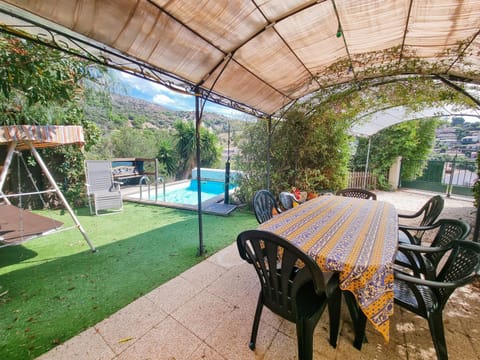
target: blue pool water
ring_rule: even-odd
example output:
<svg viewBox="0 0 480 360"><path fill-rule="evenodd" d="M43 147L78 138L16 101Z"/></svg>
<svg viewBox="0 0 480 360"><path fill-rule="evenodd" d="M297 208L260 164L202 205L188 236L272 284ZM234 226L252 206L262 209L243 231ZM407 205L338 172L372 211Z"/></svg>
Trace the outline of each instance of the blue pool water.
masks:
<svg viewBox="0 0 480 360"><path fill-rule="evenodd" d="M181 204L192 205L198 205L197 186L197 180L190 180L190 181L180 185L176 185L171 189L167 186L164 201L163 194L159 192L157 199L159 201L163 201ZM202 203L207 200L219 195L223 195L225 190L225 182L209 181L201 180L201 195ZM229 190L232 190L237 186L234 184L229 184ZM154 196L149 200L155 200Z"/></svg>

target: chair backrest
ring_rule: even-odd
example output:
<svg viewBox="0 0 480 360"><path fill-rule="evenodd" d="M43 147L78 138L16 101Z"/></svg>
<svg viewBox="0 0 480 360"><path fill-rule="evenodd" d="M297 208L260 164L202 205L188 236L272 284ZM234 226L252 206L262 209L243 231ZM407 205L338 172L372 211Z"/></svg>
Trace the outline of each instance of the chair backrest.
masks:
<svg viewBox="0 0 480 360"><path fill-rule="evenodd" d="M287 210L293 208L294 201L295 202L297 202L295 197L292 193L288 192L282 192L279 194L279 198L281 205L282 203L283 208Z"/></svg>
<svg viewBox="0 0 480 360"><path fill-rule="evenodd" d="M468 235L470 231L470 226L463 221L455 219L440 219L434 224L435 228L438 227L438 230L431 244L431 247L446 247L452 244L456 240L465 240ZM426 253L425 256L436 268L440 260L443 256L443 253L436 252L434 253Z"/></svg>
<svg viewBox="0 0 480 360"><path fill-rule="evenodd" d="M240 257L253 265L260 281L264 304L274 312L291 321L296 321L298 301L301 301L301 294L305 286L312 286L317 295L322 295L326 290L324 277L322 272L314 260L300 249L287 240L275 234L259 230L248 230L239 234L237 238L237 245Z"/></svg>
<svg viewBox="0 0 480 360"><path fill-rule="evenodd" d="M455 284L452 286L448 286L435 289L442 308L446 303L450 295L454 292L456 288L467 284L473 281L479 275L480 269L480 244L472 241L459 241L455 240L453 243L452 250L448 259L438 275L436 281L452 284Z"/></svg>
<svg viewBox="0 0 480 360"><path fill-rule="evenodd" d="M107 160L86 160L85 162L87 189L88 194L92 194L96 192L103 191L110 191L114 187L114 183L111 162Z"/></svg>
<svg viewBox="0 0 480 360"><path fill-rule="evenodd" d="M347 189L343 189L336 192L336 195L340 196L357 198L366 199L376 200L377 198L376 194L370 191L358 188L345 188Z"/></svg>
<svg viewBox="0 0 480 360"><path fill-rule="evenodd" d="M258 190L255 194L253 198L253 207L257 221L260 223L262 223L272 218L274 209L278 212L281 212L276 201L274 195L269 191L264 189L262 190Z"/></svg>
<svg viewBox="0 0 480 360"><path fill-rule="evenodd" d="M442 211L444 207L444 200L441 195L437 195L432 197L413 215L410 217L420 217L423 213L423 217L418 225L421 226L429 226L433 224L439 216ZM417 240L418 243L420 243L425 231L416 231L413 235Z"/></svg>
<svg viewBox="0 0 480 360"><path fill-rule="evenodd" d="M424 213L423 217L419 225L422 226L427 226L433 224L438 217L442 211L444 207L444 200L441 195L436 195L429 199L422 207L418 212L419 214Z"/></svg>

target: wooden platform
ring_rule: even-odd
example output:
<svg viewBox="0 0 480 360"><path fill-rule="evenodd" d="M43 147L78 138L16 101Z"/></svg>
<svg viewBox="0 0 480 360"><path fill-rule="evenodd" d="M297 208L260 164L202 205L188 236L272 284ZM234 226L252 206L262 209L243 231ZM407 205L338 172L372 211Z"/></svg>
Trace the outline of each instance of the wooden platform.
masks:
<svg viewBox="0 0 480 360"><path fill-rule="evenodd" d="M11 245L16 245L38 236L44 235L47 233L60 228L63 224L63 223L47 217L33 213L29 211L21 209L13 205L1 204L0 207L0 246Z"/></svg>

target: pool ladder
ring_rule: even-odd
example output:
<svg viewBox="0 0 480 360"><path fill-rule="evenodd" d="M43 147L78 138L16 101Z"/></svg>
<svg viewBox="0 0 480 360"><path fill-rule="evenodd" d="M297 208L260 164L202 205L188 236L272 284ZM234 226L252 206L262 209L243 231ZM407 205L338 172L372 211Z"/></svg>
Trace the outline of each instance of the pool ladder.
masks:
<svg viewBox="0 0 480 360"><path fill-rule="evenodd" d="M147 175L143 175L140 179L139 181L140 189L140 200L142 200L143 194L143 185L147 185L148 200L150 199L151 189L151 184L150 180ZM163 185L163 201L165 201L165 182L163 178L164 177L158 177L155 182L155 201L158 201L158 183L162 183Z"/></svg>

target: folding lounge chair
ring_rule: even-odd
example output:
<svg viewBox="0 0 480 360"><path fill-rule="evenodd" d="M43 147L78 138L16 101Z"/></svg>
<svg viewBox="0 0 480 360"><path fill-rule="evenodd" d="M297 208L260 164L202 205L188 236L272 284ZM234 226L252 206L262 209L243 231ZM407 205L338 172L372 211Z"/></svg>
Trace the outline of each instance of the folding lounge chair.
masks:
<svg viewBox="0 0 480 360"><path fill-rule="evenodd" d="M111 162L104 160L87 160L85 163L87 186L87 193L91 215L94 209L96 215L99 215L99 211L106 210L120 211L123 209L123 205L119 182L114 181L112 171Z"/></svg>

